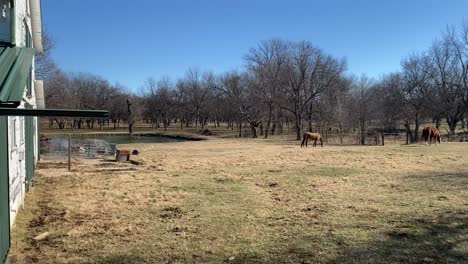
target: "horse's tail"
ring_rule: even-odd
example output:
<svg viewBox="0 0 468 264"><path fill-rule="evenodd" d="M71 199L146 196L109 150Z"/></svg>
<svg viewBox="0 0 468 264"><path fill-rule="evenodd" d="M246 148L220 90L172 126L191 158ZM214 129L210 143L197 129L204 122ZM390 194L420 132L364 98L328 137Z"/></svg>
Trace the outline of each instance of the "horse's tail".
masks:
<svg viewBox="0 0 468 264"><path fill-rule="evenodd" d="M319 139L320 140L321 146L322 148L323 146L323 141L321 135Z"/></svg>
<svg viewBox="0 0 468 264"><path fill-rule="evenodd" d="M306 136L304 132L303 137L301 145L301 149L303 147L306 139Z"/></svg>

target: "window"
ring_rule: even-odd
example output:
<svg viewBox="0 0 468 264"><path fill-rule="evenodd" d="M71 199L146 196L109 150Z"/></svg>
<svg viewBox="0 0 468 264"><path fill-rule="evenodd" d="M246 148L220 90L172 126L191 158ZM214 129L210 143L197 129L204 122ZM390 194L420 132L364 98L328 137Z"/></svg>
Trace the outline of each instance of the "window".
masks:
<svg viewBox="0 0 468 264"><path fill-rule="evenodd" d="M11 147L10 151L12 152L16 151L18 145L16 123L17 125L17 117L10 117L10 129L8 135L10 142L10 147Z"/></svg>
<svg viewBox="0 0 468 264"><path fill-rule="evenodd" d="M32 38L31 33L25 19L24 23L25 31L25 46L28 48L32 48ZM27 96L32 96L32 70L30 70L28 75L26 91L27 91Z"/></svg>
<svg viewBox="0 0 468 264"><path fill-rule="evenodd" d="M24 127L25 121L25 117L20 117L19 120L19 126L20 124L19 133L20 134L19 136L20 142L21 140L20 144L24 144L25 140L25 132Z"/></svg>
<svg viewBox="0 0 468 264"><path fill-rule="evenodd" d="M13 37L14 37L12 33L14 19L13 12L12 13L13 9L12 1L8 0L0 0L0 46L11 45L12 43Z"/></svg>
<svg viewBox="0 0 468 264"><path fill-rule="evenodd" d="M32 39L31 32L26 22L26 20L24 21L25 31L25 38L26 44L25 42L25 47L30 48L32 48Z"/></svg>

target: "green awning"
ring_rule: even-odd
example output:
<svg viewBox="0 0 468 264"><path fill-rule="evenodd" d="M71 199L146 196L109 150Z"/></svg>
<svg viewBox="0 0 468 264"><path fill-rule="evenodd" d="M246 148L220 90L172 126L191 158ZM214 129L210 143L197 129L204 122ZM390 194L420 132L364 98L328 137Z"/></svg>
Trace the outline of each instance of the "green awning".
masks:
<svg viewBox="0 0 468 264"><path fill-rule="evenodd" d="M30 74L34 52L34 49L30 48L6 47L0 47L0 105L15 107L19 105L23 96L28 78Z"/></svg>

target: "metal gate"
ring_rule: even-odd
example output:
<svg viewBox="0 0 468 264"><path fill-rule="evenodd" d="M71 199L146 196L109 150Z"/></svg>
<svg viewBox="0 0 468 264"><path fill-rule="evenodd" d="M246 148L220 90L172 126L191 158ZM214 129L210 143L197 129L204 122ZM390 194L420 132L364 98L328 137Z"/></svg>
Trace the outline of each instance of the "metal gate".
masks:
<svg viewBox="0 0 468 264"><path fill-rule="evenodd" d="M26 116L25 119L25 157L26 167L26 191L29 191L34 173L34 129L33 127L34 117L30 116Z"/></svg>
<svg viewBox="0 0 468 264"><path fill-rule="evenodd" d="M8 152L8 135L7 116L0 116L0 263L4 263L8 253L10 246L10 231L9 190L9 185Z"/></svg>

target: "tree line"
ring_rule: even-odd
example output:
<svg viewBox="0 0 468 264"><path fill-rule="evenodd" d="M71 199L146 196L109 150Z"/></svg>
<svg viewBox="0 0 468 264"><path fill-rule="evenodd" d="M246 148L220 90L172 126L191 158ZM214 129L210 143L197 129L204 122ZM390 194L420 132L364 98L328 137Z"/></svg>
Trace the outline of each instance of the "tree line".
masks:
<svg viewBox="0 0 468 264"><path fill-rule="evenodd" d="M56 66L45 65L46 93L46 103L48 107L110 110L109 119L88 119L78 118L50 120L51 124L63 128L68 125L74 129L110 126L117 129L122 122L132 127L136 121L144 122L153 127L167 128L171 126L204 128L209 122L218 127L224 124L228 129L236 130L239 136L245 136L245 127L250 131L249 136L266 138L272 135L284 133L285 127L293 128L297 140L305 130L312 131L334 130L344 132L356 131L362 135L364 144L366 134L370 131L396 131L404 127L411 142L419 141L420 127L426 122L433 122L438 129L444 121L448 125L450 135L456 133L457 126L465 127L468 114L468 22L458 27L449 27L427 50L409 55L402 60L400 71L388 74L377 80L363 76L358 77L347 74L347 60L329 54L308 41L291 41L280 39L272 39L261 42L247 52L244 58L246 66L242 71L231 71L222 73L204 72L194 68L188 69L184 77L175 80L165 77L158 80L149 77L142 86L141 93L135 94L118 84L113 85L103 78L92 74L78 73L64 73Z"/></svg>

